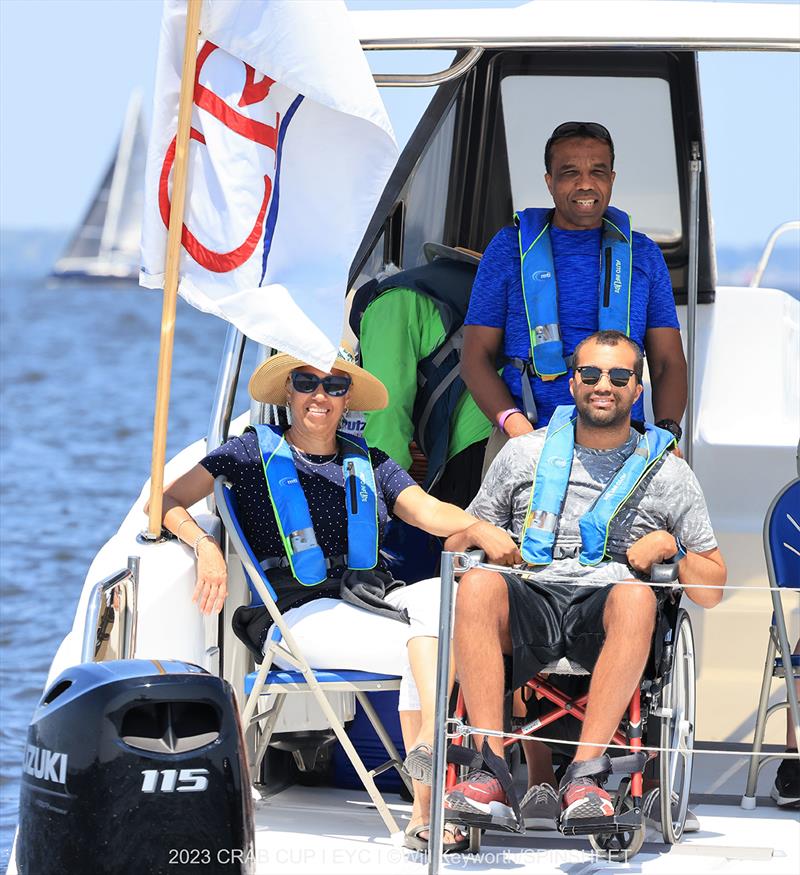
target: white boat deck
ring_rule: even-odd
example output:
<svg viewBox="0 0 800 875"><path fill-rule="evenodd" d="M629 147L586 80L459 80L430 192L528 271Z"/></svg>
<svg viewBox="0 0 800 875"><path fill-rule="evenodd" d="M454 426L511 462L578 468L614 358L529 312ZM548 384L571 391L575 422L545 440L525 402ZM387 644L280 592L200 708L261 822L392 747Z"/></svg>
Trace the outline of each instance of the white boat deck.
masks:
<svg viewBox="0 0 800 875"><path fill-rule="evenodd" d="M523 873L569 873L573 875L604 871L622 871L634 873L690 873L725 871L726 875L753 875L796 875L800 868L800 824L797 811L783 811L766 804L745 813L732 796L729 804L701 804L692 806L701 823L701 831L685 837L681 845L666 847L659 833L649 829L643 849L627 864L596 859L586 839L566 838L555 832L528 832L522 835L485 833L480 855L445 855L439 872ZM428 872L427 857L402 849L402 836L390 837L365 793L338 789L294 786L256 804L256 873L322 875L387 875ZM389 794L386 799L401 828L408 822L411 805Z"/></svg>

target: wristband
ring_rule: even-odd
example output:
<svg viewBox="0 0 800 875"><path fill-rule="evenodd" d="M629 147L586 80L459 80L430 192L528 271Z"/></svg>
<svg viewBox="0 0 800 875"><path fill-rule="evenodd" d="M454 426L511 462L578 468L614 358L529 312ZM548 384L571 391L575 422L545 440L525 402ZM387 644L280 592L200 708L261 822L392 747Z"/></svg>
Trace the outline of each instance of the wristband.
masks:
<svg viewBox="0 0 800 875"><path fill-rule="evenodd" d="M497 419L497 423L500 430L504 431L505 423L510 416L515 413L523 413L518 407L514 407L509 409L505 410L498 414Z"/></svg>
<svg viewBox="0 0 800 875"><path fill-rule="evenodd" d="M676 564L682 560L687 555L687 551L684 545L678 536L674 536L677 548L676 552L670 561Z"/></svg>
<svg viewBox="0 0 800 875"><path fill-rule="evenodd" d="M200 543L205 539L209 539L214 540L212 535L208 534L210 533L203 532L196 538L193 544L193 548L194 552L196 558L199 558L198 549Z"/></svg>

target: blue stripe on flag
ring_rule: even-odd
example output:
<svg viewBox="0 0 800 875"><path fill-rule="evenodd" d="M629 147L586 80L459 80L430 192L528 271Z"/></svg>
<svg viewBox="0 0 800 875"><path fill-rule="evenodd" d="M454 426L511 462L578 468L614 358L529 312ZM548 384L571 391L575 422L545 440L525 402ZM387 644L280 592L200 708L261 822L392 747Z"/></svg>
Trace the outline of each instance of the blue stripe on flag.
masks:
<svg viewBox="0 0 800 875"><path fill-rule="evenodd" d="M278 214L280 187L280 173L283 145L286 131L296 111L303 99L303 95L298 95L288 109L281 123L278 138L278 144L276 160L276 166L273 195L269 210L265 227L263 259L262 264L262 273L259 286L263 284L267 266L268 257L271 249L271 245Z"/></svg>

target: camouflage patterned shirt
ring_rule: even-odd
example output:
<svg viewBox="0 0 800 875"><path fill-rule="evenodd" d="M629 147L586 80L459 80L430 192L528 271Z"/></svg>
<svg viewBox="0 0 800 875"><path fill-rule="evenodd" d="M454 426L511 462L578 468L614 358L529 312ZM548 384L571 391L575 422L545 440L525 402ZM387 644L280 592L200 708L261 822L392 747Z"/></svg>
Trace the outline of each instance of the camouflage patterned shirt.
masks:
<svg viewBox="0 0 800 875"><path fill-rule="evenodd" d="M581 545L579 521L637 446L638 434L631 429L630 437L622 446L609 450L599 450L575 445L567 493L556 531L556 552L575 553L574 558L558 559L538 572L543 580L561 581L578 578L585 584L601 584L632 577L632 572L624 560L627 549L637 540L652 531L666 530L681 540L690 552L706 552L717 546L703 494L694 473L683 460L669 453L648 473L612 521L609 528L608 551L614 558L594 567L582 566L576 557ZM547 431L543 428L508 441L494 460L468 512L509 531L516 540L520 539L531 496L536 468Z"/></svg>

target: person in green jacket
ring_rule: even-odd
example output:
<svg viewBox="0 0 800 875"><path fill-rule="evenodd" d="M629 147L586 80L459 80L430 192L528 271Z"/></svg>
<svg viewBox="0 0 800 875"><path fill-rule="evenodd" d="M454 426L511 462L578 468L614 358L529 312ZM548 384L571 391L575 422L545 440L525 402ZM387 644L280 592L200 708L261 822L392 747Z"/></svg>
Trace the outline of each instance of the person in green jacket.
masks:
<svg viewBox="0 0 800 875"><path fill-rule="evenodd" d="M432 258L428 264L393 275L358 292L350 323L359 330L362 365L386 385L391 403L385 410L369 412L364 436L370 445L379 447L407 471L413 467L410 443L414 440L427 458L428 470L423 485L437 498L465 507L480 487L482 455L492 427L460 379L460 357L462 325L479 256L473 253L426 243L426 254Z"/></svg>

